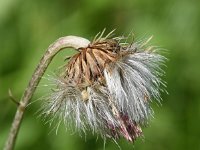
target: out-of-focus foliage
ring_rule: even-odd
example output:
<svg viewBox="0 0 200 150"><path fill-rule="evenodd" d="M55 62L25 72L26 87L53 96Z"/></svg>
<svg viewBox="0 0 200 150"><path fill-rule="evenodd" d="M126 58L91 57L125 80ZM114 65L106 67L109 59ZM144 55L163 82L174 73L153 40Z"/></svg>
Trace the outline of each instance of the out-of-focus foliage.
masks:
<svg viewBox="0 0 200 150"><path fill-rule="evenodd" d="M127 34L133 30L136 38L141 38L152 35L154 36L152 43L167 49L169 61L167 62L166 75L165 79L168 83L168 89L169 95L163 93L163 99L162 106L157 107L154 103L155 113L155 118L151 120L148 128L144 129L145 138L136 140L135 144L130 144L123 140L119 140L118 142L122 149L126 149L155 150L199 150L200 148L200 47L200 11L198 1L192 0L169 0L165 1L157 0L126 0L122 1L114 0L62 0L58 1L40 0L0 0L0 149L2 149L10 127L16 108L15 104L10 101L8 97L8 88L12 89L13 95L19 100L30 78L32 73L48 45L61 36L70 35L77 35L85 37L91 40L97 33L106 27L108 32L116 28L116 35ZM103 141L95 135L88 134L87 139L83 134L81 138L78 134L67 130L62 126L59 128L58 133L42 121L42 118L38 118L37 110L39 109L41 102L36 100L46 93L44 85L47 81L42 81L32 100L33 103L27 109L16 144L16 150L41 150L45 149L52 150L72 150L103 149ZM73 52L71 49L63 52L57 56L48 70L49 75L59 66L62 65L66 56ZM118 146L112 141L108 140L105 146L107 150L114 149L118 149Z"/></svg>

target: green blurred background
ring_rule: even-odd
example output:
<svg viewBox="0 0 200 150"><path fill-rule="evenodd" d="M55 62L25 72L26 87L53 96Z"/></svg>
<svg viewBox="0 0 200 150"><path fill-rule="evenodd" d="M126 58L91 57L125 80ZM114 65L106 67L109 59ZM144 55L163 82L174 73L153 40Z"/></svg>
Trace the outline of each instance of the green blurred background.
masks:
<svg viewBox="0 0 200 150"><path fill-rule="evenodd" d="M165 1L157 0L125 0L121 1L113 0L62 0L58 1L42 0L0 0L0 149L2 149L10 127L16 108L15 104L10 101L8 97L8 88L12 89L13 95L19 100L36 66L45 50L53 41L62 36L69 35L78 35L92 40L95 35L106 27L108 32L116 28L116 35L128 34L131 30L138 39L152 35L154 36L152 43L167 49L169 54L165 55L170 59L167 63L166 74L165 80L168 82L168 89L169 95L163 93L163 99L162 106L152 105L155 109L155 118L150 121L150 126L144 130L145 140L138 139L134 145L129 143L124 140L117 141L123 150L133 149L138 150L200 150L200 45L200 9L198 1L192 0L169 0ZM36 102L29 106L26 112L16 144L16 150L41 150L45 149L52 150L86 150L90 149L97 150L103 149L103 142L99 136L98 140L96 136L88 134L87 138L81 137L76 133L66 131L62 125L57 133L41 120L36 113L40 106L41 102ZM61 53L55 58L47 73L51 74L56 68L62 64L66 55L74 51L70 50ZM42 81L32 101L36 101L40 97L45 94L46 89L42 86L47 81ZM113 142L107 139L106 150L111 150L118 149L118 146Z"/></svg>

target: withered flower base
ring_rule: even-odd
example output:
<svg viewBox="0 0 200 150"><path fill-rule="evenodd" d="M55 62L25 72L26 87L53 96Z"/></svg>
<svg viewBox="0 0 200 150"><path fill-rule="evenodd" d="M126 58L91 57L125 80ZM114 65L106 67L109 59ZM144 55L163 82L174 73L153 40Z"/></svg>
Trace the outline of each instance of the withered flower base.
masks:
<svg viewBox="0 0 200 150"><path fill-rule="evenodd" d="M104 138L118 139L122 136L129 141L133 141L138 137L142 135L141 125L147 124L149 118L153 112L149 104L153 99L160 100L160 92L164 86L165 86L160 77L165 73L160 67L165 62L166 58L157 53L154 47L147 46L148 38L146 41L134 42L130 44L121 42L123 39L119 37L110 39L108 34L105 38L102 33L100 36L86 46L78 49L78 53L71 57L67 65L63 69L61 74L53 80L55 88L51 94L45 99L42 108L44 116L53 116L52 122L56 117L59 122L64 121L65 124L71 126L75 125L77 130L85 132L86 130L90 130L94 133L100 134Z"/></svg>

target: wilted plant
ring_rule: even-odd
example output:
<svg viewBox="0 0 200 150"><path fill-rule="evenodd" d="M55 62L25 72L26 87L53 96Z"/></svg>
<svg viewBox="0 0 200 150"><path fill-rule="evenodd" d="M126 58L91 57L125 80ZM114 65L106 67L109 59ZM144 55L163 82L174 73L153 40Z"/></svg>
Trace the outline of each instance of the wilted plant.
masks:
<svg viewBox="0 0 200 150"><path fill-rule="evenodd" d="M50 95L43 100L44 102L42 106L42 115L46 117L49 116L53 118L51 121L55 119L59 122L63 122L67 125L74 126L79 132L83 131L90 130L94 133L100 134L103 138L111 138L115 140L122 137L129 141L133 141L138 137L142 135L141 125L146 125L153 112L149 103L153 100L161 101L160 92L166 86L160 78L164 73L160 66L164 64L166 58L158 53L155 47L146 45L150 39L138 42L127 43L125 37L111 37L112 32L104 37L102 32L101 34L96 36L92 42L82 38L71 36L65 37L60 39L50 46L41 61L32 78L19 106L17 116L22 115L16 126L17 118L14 121L7 147L15 140L23 114L25 108L29 101L40 79L51 60L56 53L62 49L68 47L73 47L79 52L72 56L69 60L58 76L51 79L55 86ZM4 148L8 150L13 148ZM22 107L23 111L19 112Z"/></svg>

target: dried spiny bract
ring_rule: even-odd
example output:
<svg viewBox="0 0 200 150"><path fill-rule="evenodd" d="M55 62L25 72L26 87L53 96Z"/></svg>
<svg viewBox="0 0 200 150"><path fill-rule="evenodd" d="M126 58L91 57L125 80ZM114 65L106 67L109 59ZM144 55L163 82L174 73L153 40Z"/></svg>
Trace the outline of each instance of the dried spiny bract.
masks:
<svg viewBox="0 0 200 150"><path fill-rule="evenodd" d="M164 71L159 67L165 63L166 58L157 53L155 48L146 45L149 39L141 42L134 42L131 44L121 42L123 38L109 38L109 36L103 37L101 35L86 47L80 48L78 53L72 56L61 75L54 80L56 87L43 105L43 111L46 116L50 114L53 115L53 119L57 118L59 122L64 121L65 125L75 126L78 131L82 131L91 130L95 133L99 134L104 138L108 137L115 140L122 136L129 141L133 141L138 137L142 135L141 125L147 124L149 118L153 113L150 107L149 102L155 99L160 102L160 91L162 91L165 85L160 77L164 74Z"/></svg>

